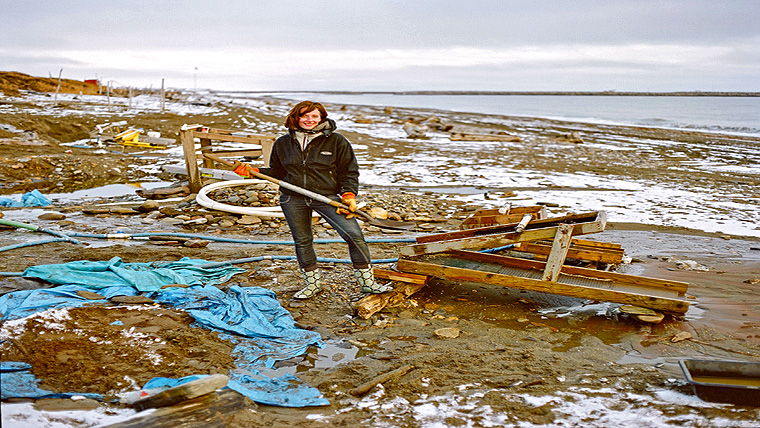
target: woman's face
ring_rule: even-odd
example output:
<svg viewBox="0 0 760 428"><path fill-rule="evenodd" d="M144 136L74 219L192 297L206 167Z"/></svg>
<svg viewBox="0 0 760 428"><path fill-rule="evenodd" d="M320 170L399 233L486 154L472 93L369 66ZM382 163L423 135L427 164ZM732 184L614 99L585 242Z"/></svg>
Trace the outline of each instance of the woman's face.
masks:
<svg viewBox="0 0 760 428"><path fill-rule="evenodd" d="M298 121L299 126L303 129L308 131L312 129L316 126L321 122L321 114L319 110L315 109L306 113L301 112L301 115Z"/></svg>

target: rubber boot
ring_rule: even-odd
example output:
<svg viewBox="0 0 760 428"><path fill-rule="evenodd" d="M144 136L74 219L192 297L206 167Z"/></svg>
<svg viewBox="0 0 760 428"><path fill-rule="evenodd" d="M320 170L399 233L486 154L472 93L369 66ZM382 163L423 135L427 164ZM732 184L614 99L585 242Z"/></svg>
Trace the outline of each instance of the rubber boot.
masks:
<svg viewBox="0 0 760 428"><path fill-rule="evenodd" d="M372 267L370 267L363 269L358 269L354 268L354 273L360 286L360 292L367 293L378 294L393 291L393 288L389 286L377 283L374 280L374 275Z"/></svg>
<svg viewBox="0 0 760 428"><path fill-rule="evenodd" d="M296 299L308 299L314 296L321 291L321 279L319 271L315 269L316 270L308 271L301 270L302 277L306 286L298 292L293 296Z"/></svg>

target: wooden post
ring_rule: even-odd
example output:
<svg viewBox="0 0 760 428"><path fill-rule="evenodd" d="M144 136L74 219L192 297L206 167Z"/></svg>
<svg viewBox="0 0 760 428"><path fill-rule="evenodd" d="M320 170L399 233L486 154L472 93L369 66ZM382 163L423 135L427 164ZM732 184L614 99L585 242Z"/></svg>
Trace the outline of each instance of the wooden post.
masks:
<svg viewBox="0 0 760 428"><path fill-rule="evenodd" d="M56 90L54 98L54 101L57 105L57 95L58 95L61 84L62 67L59 71L58 81Z"/></svg>
<svg viewBox="0 0 760 428"><path fill-rule="evenodd" d="M558 278L569 248L572 236L573 225L569 224L560 224L557 229L557 232L554 238L552 248L546 263L545 269L543 273L542 280L555 282Z"/></svg>
<svg viewBox="0 0 760 428"><path fill-rule="evenodd" d="M201 179L196 156L194 138L194 129L180 130L180 141L182 143L186 166L186 170L188 175L189 186L191 193L197 193L202 187Z"/></svg>
<svg viewBox="0 0 760 428"><path fill-rule="evenodd" d="M165 109L165 95L164 82L164 78L162 78L161 81L160 103L160 108L162 113Z"/></svg>

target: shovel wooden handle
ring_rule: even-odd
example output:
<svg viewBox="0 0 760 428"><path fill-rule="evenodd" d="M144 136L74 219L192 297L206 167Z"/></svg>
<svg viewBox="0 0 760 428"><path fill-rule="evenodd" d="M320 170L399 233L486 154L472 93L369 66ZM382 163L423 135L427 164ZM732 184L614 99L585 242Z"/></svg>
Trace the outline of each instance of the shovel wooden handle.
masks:
<svg viewBox="0 0 760 428"><path fill-rule="evenodd" d="M335 201L325 196L294 185L290 183L268 176L259 172L251 171L250 172L254 177L269 181L282 187L310 198L330 205L337 208L341 208L350 211L348 206L340 202ZM234 167L239 164L225 160L217 156L209 154L204 154L203 156L215 161ZM358 209L355 213L365 218L371 218L369 215L359 210Z"/></svg>
<svg viewBox="0 0 760 428"><path fill-rule="evenodd" d="M256 172L250 171L254 177L269 181L294 192L313 199L330 205L337 208L341 208L359 216L365 221L372 225L385 229L402 230L409 230L415 227L417 223L411 222L403 222L384 219L384 220L374 218L367 213L358 209L352 212L348 206L340 202L335 201L325 196L294 185L290 183ZM209 159L234 167L241 164L228 161L211 154L206 153L202 155Z"/></svg>

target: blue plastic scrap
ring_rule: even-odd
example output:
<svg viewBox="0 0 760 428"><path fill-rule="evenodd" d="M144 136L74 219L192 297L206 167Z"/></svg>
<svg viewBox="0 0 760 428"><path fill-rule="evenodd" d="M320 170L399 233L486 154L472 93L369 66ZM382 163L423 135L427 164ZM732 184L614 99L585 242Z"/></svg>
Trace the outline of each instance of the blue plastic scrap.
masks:
<svg viewBox="0 0 760 428"><path fill-rule="evenodd" d="M83 396L98 400L104 400L100 394L86 393L57 393L39 388L38 384L39 380L30 371L32 366L26 363L14 362L0 362L0 390L0 399L19 398L70 398L74 396Z"/></svg>
<svg viewBox="0 0 760 428"><path fill-rule="evenodd" d="M276 362L303 355L309 346L324 346L319 333L297 328L291 314L280 305L272 291L259 287L246 287L232 286L225 292L212 285L245 270L224 265L213 269L197 267L208 261L183 259L179 262L156 265L152 263L129 264L115 258L107 262L74 262L61 265L50 265L27 269L30 277L69 283L54 288L16 291L0 296L0 321L19 319L53 308L74 307L105 302L110 297L124 295L137 295L142 288L156 289L146 295L157 302L184 310L192 316L198 325L219 332L220 336L236 344L233 352L237 368L258 374L257 368L272 368ZM276 378L254 377L232 373L229 387L259 403L289 407L318 406L330 404L317 389L304 384L292 375ZM27 370L3 372L3 397L49 397L50 391L40 390L37 386L38 380ZM96 287L105 300L89 300L78 296L79 291L88 291ZM197 284L187 288L174 287L158 290L161 286L174 283Z"/></svg>
<svg viewBox="0 0 760 428"><path fill-rule="evenodd" d="M34 207L51 205L52 202L42 194L42 193L35 189L22 195L20 201L21 202L8 198L0 197L0 206L5 207Z"/></svg>
<svg viewBox="0 0 760 428"><path fill-rule="evenodd" d="M230 279L235 274L246 270L226 265L211 267L200 267L209 261L186 258L173 262L124 263L118 256L108 261L78 261L62 264L42 265L30 267L23 272L23 277L40 279L55 284L75 284L94 289L117 286L129 286L141 291L156 291L167 285L174 284L197 285L207 285L220 284Z"/></svg>

